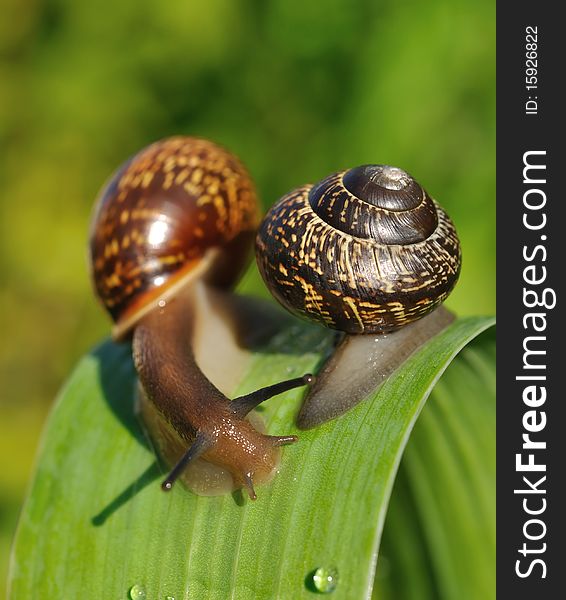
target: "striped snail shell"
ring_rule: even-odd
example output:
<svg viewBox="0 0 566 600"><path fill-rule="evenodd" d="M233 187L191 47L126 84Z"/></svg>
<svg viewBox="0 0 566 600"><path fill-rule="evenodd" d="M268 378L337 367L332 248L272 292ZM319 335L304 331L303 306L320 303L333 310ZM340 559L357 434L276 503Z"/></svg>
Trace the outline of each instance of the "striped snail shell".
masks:
<svg viewBox="0 0 566 600"><path fill-rule="evenodd" d="M395 330L428 314L448 296L458 279L461 262L460 245L454 226L445 212L407 172L388 165L365 165L331 175L315 185L305 185L286 195L272 207L260 226L256 241L256 255L259 269L268 287L277 300L291 312L347 333L377 333Z"/></svg>
<svg viewBox="0 0 566 600"><path fill-rule="evenodd" d="M247 261L250 245L259 221L259 207L253 183L237 157L210 141L191 137L178 136L159 141L145 148L121 166L100 193L92 220L90 239L91 272L96 293L115 322L114 336L119 338L126 333L166 295L172 296L190 280L202 276L217 285L229 285L238 279Z"/></svg>

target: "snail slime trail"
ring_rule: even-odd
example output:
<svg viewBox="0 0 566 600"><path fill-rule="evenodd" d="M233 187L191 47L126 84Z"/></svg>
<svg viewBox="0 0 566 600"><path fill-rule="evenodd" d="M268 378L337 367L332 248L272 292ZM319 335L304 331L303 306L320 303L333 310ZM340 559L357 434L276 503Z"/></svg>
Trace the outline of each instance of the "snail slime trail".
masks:
<svg viewBox="0 0 566 600"><path fill-rule="evenodd" d="M547 247L548 237L546 233L547 219L545 208L547 202L546 187L546 150L534 150L523 153L523 182L524 186L522 223L526 231L533 236L535 241L524 245L522 249L523 273L522 303L524 308L522 319L524 335L522 342L522 362L519 373L515 379L523 384L522 401L525 406L522 418L522 438L521 451L515 455L515 471L521 478L521 486L514 490L514 494L521 498L524 521L522 527L522 544L517 550L521 557L515 561L515 574L522 579L532 576L546 579L547 569L545 560L547 528L544 517L547 506L546 491L546 459L547 444L544 434L547 423L547 416L544 407L547 400L546 380L547 360L547 311L556 307L557 297L554 289L546 286L548 272L545 264L548 254Z"/></svg>

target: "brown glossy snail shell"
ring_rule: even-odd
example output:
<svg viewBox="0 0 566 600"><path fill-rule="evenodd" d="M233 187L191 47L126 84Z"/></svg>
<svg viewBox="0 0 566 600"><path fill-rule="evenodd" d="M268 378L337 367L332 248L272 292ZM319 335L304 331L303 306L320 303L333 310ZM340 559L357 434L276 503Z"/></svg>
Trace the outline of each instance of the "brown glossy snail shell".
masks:
<svg viewBox="0 0 566 600"><path fill-rule="evenodd" d="M173 137L155 143L142 150L120 167L100 193L91 224L90 245L92 279L98 296L115 321L114 336L121 337L165 295L173 294L191 278L202 275L217 285L229 285L239 277L246 261L249 245L259 221L259 208L254 187L245 169L235 156L210 141L188 137Z"/></svg>
<svg viewBox="0 0 566 600"><path fill-rule="evenodd" d="M430 312L447 297L458 279L461 262L460 245L454 226L444 211L410 175L401 169L385 165L365 165L331 175L315 185L306 185L288 194L272 207L260 226L256 240L256 255L259 269L269 289L279 302L291 312L348 333L371 333L391 331L420 318Z"/></svg>

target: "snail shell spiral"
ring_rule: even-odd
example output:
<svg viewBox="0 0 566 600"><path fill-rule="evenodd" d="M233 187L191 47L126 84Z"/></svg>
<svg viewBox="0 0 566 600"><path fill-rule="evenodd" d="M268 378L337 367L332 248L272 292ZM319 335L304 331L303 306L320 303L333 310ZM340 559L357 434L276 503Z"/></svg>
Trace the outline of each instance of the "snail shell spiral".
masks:
<svg viewBox="0 0 566 600"><path fill-rule="evenodd" d="M331 175L317 184L304 186L284 196L269 212L260 226L256 240L256 253L259 269L266 283L277 300L291 312L348 333L374 333L391 331L427 315L448 296L458 279L461 262L460 245L454 226L445 212L409 174L398 168L385 165L365 165Z"/></svg>

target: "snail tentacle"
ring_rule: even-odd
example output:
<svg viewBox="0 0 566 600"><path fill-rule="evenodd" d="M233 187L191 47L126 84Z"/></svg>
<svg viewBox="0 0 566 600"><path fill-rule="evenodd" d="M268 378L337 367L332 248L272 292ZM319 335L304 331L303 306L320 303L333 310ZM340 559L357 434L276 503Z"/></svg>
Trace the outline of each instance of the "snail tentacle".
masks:
<svg viewBox="0 0 566 600"><path fill-rule="evenodd" d="M287 380L257 390L249 394L235 398L230 404L230 408L234 414L242 418L263 402L270 398L295 388L304 386L313 382L315 378L310 374L306 374L301 377Z"/></svg>
<svg viewBox="0 0 566 600"><path fill-rule="evenodd" d="M162 482L161 487L163 491L170 491L174 483L193 460L198 458L212 446L213 442L203 432L198 432L194 441L176 464L171 470L166 479Z"/></svg>

